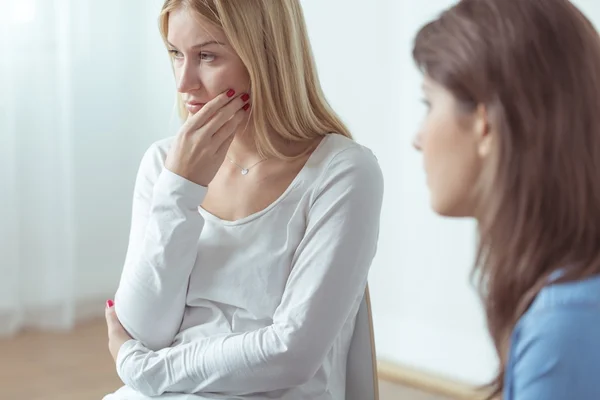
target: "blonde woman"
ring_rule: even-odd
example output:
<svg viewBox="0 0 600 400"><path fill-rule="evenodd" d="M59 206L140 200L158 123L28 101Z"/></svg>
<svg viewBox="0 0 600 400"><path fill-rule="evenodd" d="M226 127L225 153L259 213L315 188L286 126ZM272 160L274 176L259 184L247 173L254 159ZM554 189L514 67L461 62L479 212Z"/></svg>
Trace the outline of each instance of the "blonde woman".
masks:
<svg viewBox="0 0 600 400"><path fill-rule="evenodd" d="M177 135L151 145L142 160L135 187L129 248L116 298L107 305L110 350L116 362L118 373L126 386L104 399L145 399L156 396L172 399L344 399L346 358L357 311L365 289L369 268L376 251L383 186L381 171L372 152L352 140L350 133L326 103L318 81L299 1L167 0L160 16L161 31L172 60L184 123Z"/></svg>

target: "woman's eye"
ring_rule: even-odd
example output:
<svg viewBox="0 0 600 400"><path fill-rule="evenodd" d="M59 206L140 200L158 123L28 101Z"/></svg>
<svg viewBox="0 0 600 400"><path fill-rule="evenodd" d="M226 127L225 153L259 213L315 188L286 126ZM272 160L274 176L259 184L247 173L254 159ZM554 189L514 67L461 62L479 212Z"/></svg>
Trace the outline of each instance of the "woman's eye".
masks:
<svg viewBox="0 0 600 400"><path fill-rule="evenodd" d="M183 54L180 51L172 49L173 50L169 50L169 52L173 58L174 58L178 59L183 58Z"/></svg>
<svg viewBox="0 0 600 400"><path fill-rule="evenodd" d="M214 61L215 57L215 55L208 53L201 53L200 56L201 60L204 61L209 62Z"/></svg>

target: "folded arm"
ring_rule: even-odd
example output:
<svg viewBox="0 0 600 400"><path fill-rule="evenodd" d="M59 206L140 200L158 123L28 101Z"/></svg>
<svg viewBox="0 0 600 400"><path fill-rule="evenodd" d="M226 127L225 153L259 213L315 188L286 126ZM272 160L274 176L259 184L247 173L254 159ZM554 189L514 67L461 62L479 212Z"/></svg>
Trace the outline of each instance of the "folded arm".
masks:
<svg viewBox="0 0 600 400"><path fill-rule="evenodd" d="M157 350L170 346L180 327L184 312L188 281L197 256L197 244L204 222L197 209L206 193L206 189L171 172L163 167L164 156L155 144L145 154L140 166L135 184L129 245L119 287L115 296L115 310L120 321L129 334L150 349Z"/></svg>

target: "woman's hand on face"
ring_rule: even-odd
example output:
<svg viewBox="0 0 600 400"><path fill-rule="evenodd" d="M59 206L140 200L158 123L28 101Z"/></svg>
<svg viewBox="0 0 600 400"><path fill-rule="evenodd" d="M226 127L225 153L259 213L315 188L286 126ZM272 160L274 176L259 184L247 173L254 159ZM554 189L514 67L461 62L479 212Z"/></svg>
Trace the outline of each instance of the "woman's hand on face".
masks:
<svg viewBox="0 0 600 400"><path fill-rule="evenodd" d="M221 94L206 104L195 114L190 116L181 128L166 158L165 167L174 173L202 186L208 186L218 171L224 160L235 133L240 124L244 119L245 113L249 107L248 100L250 95L235 96L233 89Z"/></svg>
<svg viewBox="0 0 600 400"><path fill-rule="evenodd" d="M123 344L132 338L126 331L121 324L116 314L113 301L109 300L106 305L105 314L108 331L108 347L114 361L116 362L118 353Z"/></svg>

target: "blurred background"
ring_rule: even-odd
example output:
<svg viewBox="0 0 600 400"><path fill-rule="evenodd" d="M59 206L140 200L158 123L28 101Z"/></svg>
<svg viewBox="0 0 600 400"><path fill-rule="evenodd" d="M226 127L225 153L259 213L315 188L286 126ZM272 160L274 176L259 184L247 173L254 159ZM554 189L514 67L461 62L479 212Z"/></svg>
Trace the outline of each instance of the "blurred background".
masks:
<svg viewBox="0 0 600 400"><path fill-rule="evenodd" d="M142 154L153 141L176 133L179 123L175 110L174 83L168 58L157 29L157 17L163 0L0 0L0 354L0 399L68 399L63 390L76 381L85 380L90 391L72 398L97 400L103 394L95 383L101 374L110 390L119 385L108 355L102 318L105 300L112 297L118 283L127 244L133 183ZM374 150L384 171L386 186L380 245L370 276L377 352L382 380L456 398L467 396L470 388L491 378L497 365L478 299L469 279L476 239L473 222L440 219L430 211L420 157L410 145L423 115L419 74L411 60L411 44L418 27L455 2L447 0L302 0L322 85L331 104L348 124L358 141ZM594 0L574 1L595 24L600 23L600 4ZM423 399L435 398L394 387L385 398ZM93 377L79 363L96 366L101 373ZM59 382L49 389L48 382Z"/></svg>

